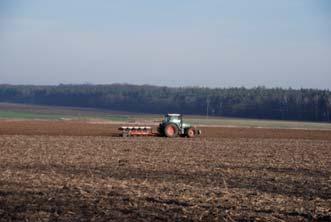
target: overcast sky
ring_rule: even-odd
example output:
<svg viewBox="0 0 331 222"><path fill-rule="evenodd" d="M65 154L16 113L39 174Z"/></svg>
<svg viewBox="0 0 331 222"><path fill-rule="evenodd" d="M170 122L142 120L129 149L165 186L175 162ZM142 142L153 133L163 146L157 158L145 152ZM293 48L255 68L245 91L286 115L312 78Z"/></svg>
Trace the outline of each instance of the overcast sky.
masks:
<svg viewBox="0 0 331 222"><path fill-rule="evenodd" d="M94 0L0 0L0 83L23 84L96 83L98 84L117 83L150 84L173 86L248 87L256 86L331 89L331 0L233 0L229 1L213 0L168 0L164 1L148 0Z"/></svg>

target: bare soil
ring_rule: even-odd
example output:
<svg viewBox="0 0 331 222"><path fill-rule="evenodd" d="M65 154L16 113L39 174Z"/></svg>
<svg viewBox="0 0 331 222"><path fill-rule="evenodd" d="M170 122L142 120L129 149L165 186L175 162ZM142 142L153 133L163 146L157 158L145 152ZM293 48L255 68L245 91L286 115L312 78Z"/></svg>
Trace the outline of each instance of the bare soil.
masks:
<svg viewBox="0 0 331 222"><path fill-rule="evenodd" d="M117 125L101 124L89 124L84 122L50 121L0 121L0 221L331 221L331 131L324 131L224 128L203 128L203 136L195 139L179 138L171 139L155 137L141 138L118 138Z"/></svg>
<svg viewBox="0 0 331 222"><path fill-rule="evenodd" d="M11 120L0 120L0 135L50 135L81 136L119 136L118 127L123 126L115 123L109 124L106 122L94 122L94 123L83 121L63 121L31 120L33 121L25 120L21 121ZM267 139L265 138L282 139L301 139L324 140L331 140L331 130L314 130L292 129L253 128L226 127L200 127L202 130L202 134L199 138L260 138Z"/></svg>

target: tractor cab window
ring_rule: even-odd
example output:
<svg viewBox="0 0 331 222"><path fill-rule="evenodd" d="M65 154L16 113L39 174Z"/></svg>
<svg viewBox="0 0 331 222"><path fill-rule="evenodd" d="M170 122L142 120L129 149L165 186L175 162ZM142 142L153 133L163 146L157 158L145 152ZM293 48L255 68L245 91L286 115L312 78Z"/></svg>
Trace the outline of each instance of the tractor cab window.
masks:
<svg viewBox="0 0 331 222"><path fill-rule="evenodd" d="M179 119L177 116L167 116L166 119L168 121L175 121Z"/></svg>
<svg viewBox="0 0 331 222"><path fill-rule="evenodd" d="M181 115L173 114L169 115L165 115L164 118L163 122L167 123L172 122L172 123L181 124L182 120L182 119Z"/></svg>

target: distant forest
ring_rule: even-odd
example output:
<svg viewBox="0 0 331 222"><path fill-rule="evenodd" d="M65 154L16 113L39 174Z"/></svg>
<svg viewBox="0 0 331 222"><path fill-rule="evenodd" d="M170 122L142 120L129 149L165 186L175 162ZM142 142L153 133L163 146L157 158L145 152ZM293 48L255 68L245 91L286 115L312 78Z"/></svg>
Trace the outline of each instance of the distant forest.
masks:
<svg viewBox="0 0 331 222"><path fill-rule="evenodd" d="M249 88L215 88L187 87L164 87L145 85L113 84L109 85L65 85L61 84L57 86L6 85L0 85L0 102L5 102L46 105L85 107L134 112L147 113L156 113L158 114L170 112L188 114L216 116L250 118L265 119L286 120L319 121L330 122L331 118L331 92L328 90L304 89L291 89L274 88L270 89L263 87Z"/></svg>

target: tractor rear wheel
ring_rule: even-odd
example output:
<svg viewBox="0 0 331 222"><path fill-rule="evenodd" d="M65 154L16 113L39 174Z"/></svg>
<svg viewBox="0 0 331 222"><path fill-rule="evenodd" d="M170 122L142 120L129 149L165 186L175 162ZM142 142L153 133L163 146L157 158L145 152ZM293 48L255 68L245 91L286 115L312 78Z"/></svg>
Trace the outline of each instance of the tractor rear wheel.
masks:
<svg viewBox="0 0 331 222"><path fill-rule="evenodd" d="M194 128L190 128L186 130L188 131L186 133L187 137L191 138L195 137L195 133L196 135L195 130Z"/></svg>
<svg viewBox="0 0 331 222"><path fill-rule="evenodd" d="M179 131L177 126L175 124L169 123L171 124L166 125L164 129L164 135L167 137L176 137L178 135L178 131Z"/></svg>

